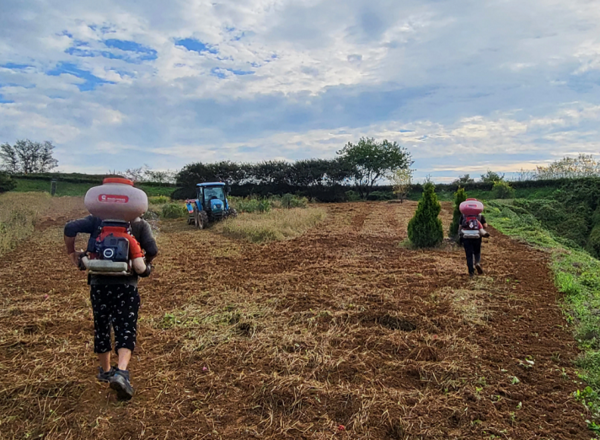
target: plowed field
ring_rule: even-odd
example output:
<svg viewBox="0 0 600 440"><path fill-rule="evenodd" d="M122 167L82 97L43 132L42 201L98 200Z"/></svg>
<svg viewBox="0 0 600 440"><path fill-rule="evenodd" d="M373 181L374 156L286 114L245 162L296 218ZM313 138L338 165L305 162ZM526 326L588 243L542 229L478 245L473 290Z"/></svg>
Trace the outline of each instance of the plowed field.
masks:
<svg viewBox="0 0 600 440"><path fill-rule="evenodd" d="M178 220L161 225L158 241L161 252L154 275L140 283L142 305L138 348L130 366L136 395L130 403L120 403L106 385L95 382L96 365L93 354L93 324L85 276L68 263L62 244L62 222L45 221L32 238L0 261L0 437L4 439L40 438L51 439L244 439L248 438L295 439L590 439L580 405L570 395L579 387L571 362L577 355L574 341L560 310L545 254L490 230L493 236L483 247L484 274L470 281L461 249L448 243L436 250L418 251L400 245L416 204L367 203L329 205L327 220L297 239L258 246L226 238L215 228L197 232ZM445 205L442 214L446 229L451 218L450 205Z"/></svg>

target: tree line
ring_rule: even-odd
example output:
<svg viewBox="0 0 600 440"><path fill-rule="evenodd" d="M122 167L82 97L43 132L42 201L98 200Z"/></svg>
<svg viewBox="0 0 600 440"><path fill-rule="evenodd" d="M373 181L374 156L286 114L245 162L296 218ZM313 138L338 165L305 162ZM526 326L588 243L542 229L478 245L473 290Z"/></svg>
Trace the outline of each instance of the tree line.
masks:
<svg viewBox="0 0 600 440"><path fill-rule="evenodd" d="M233 186L252 185L262 185L272 187L296 187L300 188L321 187L331 187L341 185L352 185L365 199L380 181L391 176L399 170L408 169L412 163L410 153L396 143L385 140L379 142L372 138L362 138L355 144L350 142L337 152L337 157L330 159L309 159L292 162L270 160L257 163L237 163L229 161L223 161L215 163L195 163L185 166L176 176L177 185L185 188L193 187L198 183L216 181L223 181Z"/></svg>

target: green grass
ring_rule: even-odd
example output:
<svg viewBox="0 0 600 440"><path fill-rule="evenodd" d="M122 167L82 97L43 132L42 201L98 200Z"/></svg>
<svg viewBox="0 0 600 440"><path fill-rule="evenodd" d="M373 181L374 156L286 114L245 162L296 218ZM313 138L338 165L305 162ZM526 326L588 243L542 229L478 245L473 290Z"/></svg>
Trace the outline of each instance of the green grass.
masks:
<svg viewBox="0 0 600 440"><path fill-rule="evenodd" d="M17 185L13 192L50 192L51 188L50 180L14 178ZM84 196L88 189L98 184L92 183L77 183L58 181L56 196ZM137 187L145 191L148 196L169 196L177 188L171 187L148 186L140 183Z"/></svg>
<svg viewBox="0 0 600 440"><path fill-rule="evenodd" d="M515 189L515 198L525 199L529 200L546 198L550 198L552 194L557 190L553 187L546 187L544 188L525 188ZM491 190L486 190L472 189L466 191L469 198L475 198L481 200L487 200L496 198L493 195ZM436 191L439 201L454 201L454 191ZM411 200L418 201L421 196L421 192L411 192L408 197Z"/></svg>
<svg viewBox="0 0 600 440"><path fill-rule="evenodd" d="M529 214L522 213L518 214L512 210L509 203L489 202L486 211L486 218L494 227L503 233L520 239L551 252L551 267L557 288L564 294L564 312L582 352L576 361L581 379L587 383L590 387L576 393L576 397L588 407L595 418L600 418L600 262L582 249L544 229L539 221Z"/></svg>

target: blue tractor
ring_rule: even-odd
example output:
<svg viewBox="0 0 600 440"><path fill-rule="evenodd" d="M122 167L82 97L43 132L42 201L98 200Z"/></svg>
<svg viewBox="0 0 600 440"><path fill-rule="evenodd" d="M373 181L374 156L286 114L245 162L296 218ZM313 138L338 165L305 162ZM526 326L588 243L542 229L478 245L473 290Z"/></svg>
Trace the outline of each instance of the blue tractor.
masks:
<svg viewBox="0 0 600 440"><path fill-rule="evenodd" d="M235 209L231 208L227 199L227 191L225 183L218 182L197 183L197 198L186 200L186 205L189 215L188 220L188 224L193 224L199 229L205 228L209 222L215 222L230 217L234 217L238 214Z"/></svg>

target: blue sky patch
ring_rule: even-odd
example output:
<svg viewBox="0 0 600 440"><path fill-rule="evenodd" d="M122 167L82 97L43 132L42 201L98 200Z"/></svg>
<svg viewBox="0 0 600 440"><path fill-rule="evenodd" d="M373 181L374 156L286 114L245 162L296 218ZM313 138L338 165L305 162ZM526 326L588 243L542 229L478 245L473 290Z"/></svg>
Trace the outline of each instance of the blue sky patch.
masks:
<svg viewBox="0 0 600 440"><path fill-rule="evenodd" d="M202 53L207 52L213 54L217 54L218 50L213 47L198 40L191 38L187 38L183 39L179 39L175 40L175 45L183 47L190 51L194 51L198 53Z"/></svg>
<svg viewBox="0 0 600 440"><path fill-rule="evenodd" d="M225 69L231 72L235 75L242 76L247 75L251 75L255 73L254 71L246 71L234 69Z"/></svg>
<svg viewBox="0 0 600 440"><path fill-rule="evenodd" d="M211 68L211 75L219 78L222 79L226 78L226 69L217 68L213 68L212 70Z"/></svg>
<svg viewBox="0 0 600 440"><path fill-rule="evenodd" d="M136 42L124 40L112 39L108 39L103 42L107 47L119 49L123 51L134 52L141 55L140 59L147 60L154 60L157 56L157 52L153 49Z"/></svg>
<svg viewBox="0 0 600 440"><path fill-rule="evenodd" d="M14 101L10 100L8 100L4 99L2 95L0 95L0 104L5 104L14 103Z"/></svg>
<svg viewBox="0 0 600 440"><path fill-rule="evenodd" d="M151 48L132 41L112 39L108 39L103 42L107 49L118 49L115 51L94 49L90 48L88 43L79 41L75 41L73 46L65 50L67 54L80 57L96 57L100 56L105 58L122 60L129 63L139 63L143 61L151 61L157 59L157 51Z"/></svg>
<svg viewBox="0 0 600 440"><path fill-rule="evenodd" d="M95 89L98 85L107 84L114 84L114 82L104 80L92 74L91 72L80 69L76 66L74 64L61 62L57 64L55 68L46 72L47 75L52 76L59 76L62 74L69 74L81 79L85 80L85 82L77 85L80 91L90 91Z"/></svg>
<svg viewBox="0 0 600 440"><path fill-rule="evenodd" d="M247 71L235 69L227 68L215 68L211 69L211 75L219 78L222 79L226 78L228 76L226 72L230 72L238 76L251 75L255 73L254 71Z"/></svg>
<svg viewBox="0 0 600 440"><path fill-rule="evenodd" d="M93 32L100 31L101 34L115 33L114 29L109 25L101 25L103 26L95 25L90 25L88 26Z"/></svg>
<svg viewBox="0 0 600 440"><path fill-rule="evenodd" d="M30 65L22 64L11 63L10 62L0 66L0 67L9 69L18 70L27 69L25 68L31 67Z"/></svg>

